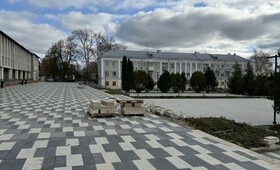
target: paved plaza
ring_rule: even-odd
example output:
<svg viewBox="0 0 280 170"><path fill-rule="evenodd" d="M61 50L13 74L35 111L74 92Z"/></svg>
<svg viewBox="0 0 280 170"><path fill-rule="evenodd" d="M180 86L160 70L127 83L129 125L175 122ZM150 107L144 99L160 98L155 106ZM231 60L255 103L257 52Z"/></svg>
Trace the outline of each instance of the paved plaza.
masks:
<svg viewBox="0 0 280 170"><path fill-rule="evenodd" d="M279 162L232 144L228 143L199 131L187 129L179 126L164 119L148 113L143 116L126 117L121 115L112 118L89 118L86 114L88 104L90 99L103 99L115 97L86 86L81 86L76 83L34 83L32 84L9 87L0 90L0 170L9 169L13 170L20 169L98 169L106 170L113 169L125 169L129 170L138 169L165 169L169 170L178 169L250 169L254 170L261 169L279 169Z"/></svg>

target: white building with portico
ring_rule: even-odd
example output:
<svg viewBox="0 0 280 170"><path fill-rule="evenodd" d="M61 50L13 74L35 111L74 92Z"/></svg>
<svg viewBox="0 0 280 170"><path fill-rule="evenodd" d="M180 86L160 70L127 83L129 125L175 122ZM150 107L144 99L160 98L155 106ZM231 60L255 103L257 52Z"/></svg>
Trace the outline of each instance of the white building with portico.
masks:
<svg viewBox="0 0 280 170"><path fill-rule="evenodd" d="M227 88L227 80L231 75L234 66L237 62L242 69L243 73L245 71L248 60L239 56L235 54L211 54L195 52L196 53L187 53L167 52L163 52L159 50L153 52L151 51L137 51L117 50L113 50L104 54L98 61L98 66L99 84L103 87L117 89L121 89L121 68L123 56L125 56L130 59L133 63L134 70L143 70L147 72L154 80L156 82L161 74L166 70L172 73L180 73L184 72L186 75L186 77L189 81L193 72L198 71L205 72L209 66L214 72L216 76L219 83L218 88Z"/></svg>

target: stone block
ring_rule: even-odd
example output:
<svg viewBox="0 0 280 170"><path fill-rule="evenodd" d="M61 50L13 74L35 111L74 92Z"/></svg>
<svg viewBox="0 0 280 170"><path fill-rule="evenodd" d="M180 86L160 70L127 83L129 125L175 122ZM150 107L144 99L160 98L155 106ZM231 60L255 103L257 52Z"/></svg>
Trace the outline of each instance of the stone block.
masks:
<svg viewBox="0 0 280 170"><path fill-rule="evenodd" d="M280 142L279 141L279 138L274 136L268 136L263 139L263 143L267 146L271 148L271 147L275 147L276 143Z"/></svg>
<svg viewBox="0 0 280 170"><path fill-rule="evenodd" d="M115 100L111 99L107 99L109 100L101 100L101 104L103 105L110 106L114 106L115 102Z"/></svg>
<svg viewBox="0 0 280 170"><path fill-rule="evenodd" d="M90 105L92 108L96 106L101 106L101 102L98 100L91 100L90 103Z"/></svg>
<svg viewBox="0 0 280 170"><path fill-rule="evenodd" d="M122 107L132 107L132 103L128 103L124 102L126 103L122 103Z"/></svg>
<svg viewBox="0 0 280 170"><path fill-rule="evenodd" d="M136 103L132 103L132 107L134 107L139 108L143 106L143 104L139 102L134 102Z"/></svg>

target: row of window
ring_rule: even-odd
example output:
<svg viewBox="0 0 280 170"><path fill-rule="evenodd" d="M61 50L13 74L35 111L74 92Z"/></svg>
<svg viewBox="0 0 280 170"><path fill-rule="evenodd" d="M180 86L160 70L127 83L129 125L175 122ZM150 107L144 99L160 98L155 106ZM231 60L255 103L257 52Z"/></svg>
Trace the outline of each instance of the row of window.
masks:
<svg viewBox="0 0 280 170"><path fill-rule="evenodd" d="M112 81L112 86L116 86L116 81ZM108 81L106 81L106 86L110 86L110 82Z"/></svg>
<svg viewBox="0 0 280 170"><path fill-rule="evenodd" d="M16 69L20 68L25 70L29 70L30 66L30 65L16 61L13 60L13 59L2 56L2 59L0 61L0 66L11 67Z"/></svg>
<svg viewBox="0 0 280 170"><path fill-rule="evenodd" d="M192 65L192 71L197 70L205 70L210 66L213 70L215 67L216 69L221 68L225 68L225 67L229 69L234 67L234 64L221 64L223 63L217 64L211 63L209 66L208 62L207 64L199 63L192 63L186 62L188 63L182 62L181 65L181 69L183 70L187 70L185 69L186 67L189 72ZM178 62L169 62L171 63L166 62L162 62L162 71L167 70L169 66L171 70L175 69L175 63L176 65L176 71L179 71L180 69L180 63ZM156 68L159 67L160 64L159 63L149 62L135 62L134 60L133 64L136 70L138 70L138 68L142 68L141 65L145 68L147 66L155 66ZM108 66L116 67L117 61L105 61L105 65ZM242 66L242 64L238 64L240 65L241 68Z"/></svg>
<svg viewBox="0 0 280 170"><path fill-rule="evenodd" d="M110 76L110 72L109 71L105 71L105 76L108 77L116 77L117 76L117 72L116 71L112 71Z"/></svg>
<svg viewBox="0 0 280 170"><path fill-rule="evenodd" d="M118 62L113 61L111 62L107 61L106 60L105 65L108 66L116 67L116 63Z"/></svg>

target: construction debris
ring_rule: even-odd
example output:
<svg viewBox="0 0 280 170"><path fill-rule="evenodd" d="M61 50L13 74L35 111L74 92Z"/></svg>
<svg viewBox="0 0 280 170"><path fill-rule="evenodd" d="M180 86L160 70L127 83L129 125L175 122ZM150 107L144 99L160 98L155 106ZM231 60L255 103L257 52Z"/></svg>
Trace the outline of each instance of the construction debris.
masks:
<svg viewBox="0 0 280 170"><path fill-rule="evenodd" d="M145 113L145 107L143 107L143 100L135 99L126 99L124 100L117 100L118 103L120 103L121 109L121 113L125 115L136 115L134 116L144 115Z"/></svg>
<svg viewBox="0 0 280 170"><path fill-rule="evenodd" d="M90 105L88 107L88 112L87 112L89 116L93 118L94 117L108 117L115 116L116 113L115 100L107 99L109 100L92 100L90 101Z"/></svg>

